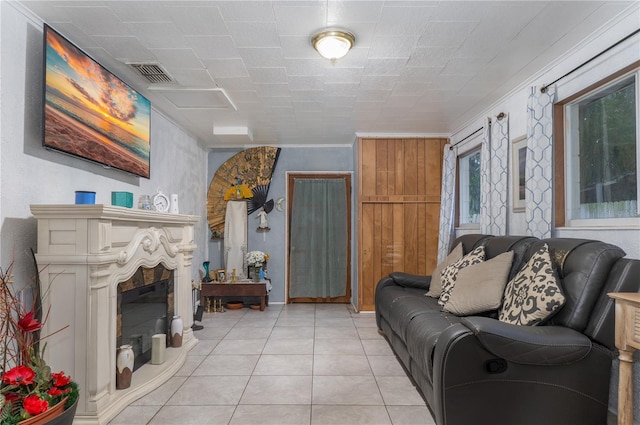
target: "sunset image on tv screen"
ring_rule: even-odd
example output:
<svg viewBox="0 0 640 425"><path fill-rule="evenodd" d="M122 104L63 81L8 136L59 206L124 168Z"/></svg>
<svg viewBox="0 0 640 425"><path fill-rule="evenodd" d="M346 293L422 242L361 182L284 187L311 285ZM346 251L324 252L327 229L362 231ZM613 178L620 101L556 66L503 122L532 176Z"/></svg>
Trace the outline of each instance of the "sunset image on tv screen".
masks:
<svg viewBox="0 0 640 425"><path fill-rule="evenodd" d="M149 101L50 28L45 26L46 38L44 128L44 146L78 156L141 176L149 178L150 132L150 105Z"/></svg>

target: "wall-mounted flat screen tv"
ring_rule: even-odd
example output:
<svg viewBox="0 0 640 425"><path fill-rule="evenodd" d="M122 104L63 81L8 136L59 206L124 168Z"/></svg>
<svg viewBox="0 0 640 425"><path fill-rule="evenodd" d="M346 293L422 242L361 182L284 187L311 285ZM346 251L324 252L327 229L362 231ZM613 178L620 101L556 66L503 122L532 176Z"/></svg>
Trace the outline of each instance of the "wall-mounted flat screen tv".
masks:
<svg viewBox="0 0 640 425"><path fill-rule="evenodd" d="M105 166L122 170L146 178L150 178L150 101L95 61L76 46L45 24L44 29L44 48L45 52L44 67L45 88L44 101L44 129L43 146L95 162Z"/></svg>

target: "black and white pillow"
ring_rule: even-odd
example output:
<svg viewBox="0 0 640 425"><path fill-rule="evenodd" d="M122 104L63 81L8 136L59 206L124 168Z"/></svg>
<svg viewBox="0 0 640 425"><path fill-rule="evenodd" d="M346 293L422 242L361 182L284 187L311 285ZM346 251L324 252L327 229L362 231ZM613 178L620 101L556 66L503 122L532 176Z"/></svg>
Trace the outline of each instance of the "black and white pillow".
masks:
<svg viewBox="0 0 640 425"><path fill-rule="evenodd" d="M521 325L536 325L542 323L558 312L565 302L565 297L561 289L549 252L549 245L545 244L533 254L529 260L511 281L506 285L503 305L499 313L499 320L506 323Z"/></svg>
<svg viewBox="0 0 640 425"><path fill-rule="evenodd" d="M464 256L454 263L444 268L441 275L442 291L438 301L439 305L444 306L449 299L457 278L458 272L465 267L483 262L485 259L485 255L484 246L479 246Z"/></svg>

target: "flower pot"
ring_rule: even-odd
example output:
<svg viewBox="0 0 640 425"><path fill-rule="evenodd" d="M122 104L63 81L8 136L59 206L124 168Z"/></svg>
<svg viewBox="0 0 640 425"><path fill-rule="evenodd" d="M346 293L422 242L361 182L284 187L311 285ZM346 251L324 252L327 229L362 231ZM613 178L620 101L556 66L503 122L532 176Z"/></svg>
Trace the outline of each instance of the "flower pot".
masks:
<svg viewBox="0 0 640 425"><path fill-rule="evenodd" d="M48 424L64 412L65 404L67 399L66 397L55 405L42 413L32 417L19 422L19 425L37 425Z"/></svg>

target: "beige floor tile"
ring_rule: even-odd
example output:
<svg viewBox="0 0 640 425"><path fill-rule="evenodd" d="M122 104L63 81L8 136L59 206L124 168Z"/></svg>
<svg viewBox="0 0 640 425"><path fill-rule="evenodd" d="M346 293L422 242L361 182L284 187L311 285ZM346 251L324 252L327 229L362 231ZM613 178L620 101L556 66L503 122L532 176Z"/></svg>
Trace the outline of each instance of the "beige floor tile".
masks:
<svg viewBox="0 0 640 425"><path fill-rule="evenodd" d="M313 376L313 405L325 404L330 405L384 405L383 400L375 380L372 376Z"/></svg>
<svg viewBox="0 0 640 425"><path fill-rule="evenodd" d="M376 319L374 314L362 313L354 315L352 319L356 327L361 328L368 327L372 327L377 329Z"/></svg>
<svg viewBox="0 0 640 425"><path fill-rule="evenodd" d="M190 376L197 367L207 356L187 356L185 363L183 365L174 376Z"/></svg>
<svg viewBox="0 0 640 425"><path fill-rule="evenodd" d="M187 379L187 376L180 377L174 376L156 389L132 403L132 405L147 406L162 406L175 394Z"/></svg>
<svg viewBox="0 0 640 425"><path fill-rule="evenodd" d="M221 377L199 376L197 377L190 377L176 393L171 397L167 403L168 405L187 406L224 405L234 405L238 403L245 389L250 376L227 376Z"/></svg>
<svg viewBox="0 0 640 425"><path fill-rule="evenodd" d="M384 401L386 405L400 405L404 406L409 405L425 406L425 403L421 396L408 377L394 376L377 376L376 380Z"/></svg>
<svg viewBox="0 0 640 425"><path fill-rule="evenodd" d="M269 337L272 331L272 327L240 327L240 323L238 325L230 330L224 338L224 340L237 339L265 339Z"/></svg>
<svg viewBox="0 0 640 425"><path fill-rule="evenodd" d="M240 401L241 404L311 404L312 376L252 376Z"/></svg>
<svg viewBox="0 0 640 425"><path fill-rule="evenodd" d="M387 341L383 339L377 340L365 339L361 340L365 352L368 356L381 355L393 355L393 352Z"/></svg>
<svg viewBox="0 0 640 425"><path fill-rule="evenodd" d="M269 338L273 340L274 339L310 339L314 338L315 334L315 328L312 326L276 326L272 330Z"/></svg>
<svg viewBox="0 0 640 425"><path fill-rule="evenodd" d="M363 355L315 355L313 365L313 376L370 376L372 373L367 357Z"/></svg>
<svg viewBox="0 0 640 425"><path fill-rule="evenodd" d="M225 354L229 355L234 354L242 355L261 354L266 342L266 337L261 339L239 340L222 340L211 353L215 355Z"/></svg>
<svg viewBox="0 0 640 425"><path fill-rule="evenodd" d="M219 340L225 337L228 332L232 329L232 326L219 326L211 322L205 324L203 323L204 328L200 330L194 332L194 336L201 341L208 340Z"/></svg>
<svg viewBox="0 0 640 425"><path fill-rule="evenodd" d="M362 345L359 339L350 340L338 339L316 339L315 341L314 354L319 355L362 355L365 353Z"/></svg>
<svg viewBox="0 0 640 425"><path fill-rule="evenodd" d="M278 355L262 355L257 364L253 373L255 375L302 375L311 376L313 371L314 357L311 355L296 355L280 354Z"/></svg>
<svg viewBox="0 0 640 425"><path fill-rule="evenodd" d="M426 406L387 406L387 410L391 419L393 425L435 425L437 424Z"/></svg>
<svg viewBox="0 0 640 425"><path fill-rule="evenodd" d="M270 318L250 316L245 316L236 324L234 328L246 327L255 328L272 328L276 324L277 318Z"/></svg>
<svg viewBox="0 0 640 425"><path fill-rule="evenodd" d="M311 405L239 405L236 410L231 420L230 425L306 425L310 424L311 410Z"/></svg>
<svg viewBox="0 0 640 425"><path fill-rule="evenodd" d="M318 327L355 327L353 320L349 317L316 317L315 324Z"/></svg>
<svg viewBox="0 0 640 425"><path fill-rule="evenodd" d="M235 408L233 405L225 406L174 406L172 405L161 408L149 424L152 425L228 425Z"/></svg>
<svg viewBox="0 0 640 425"><path fill-rule="evenodd" d="M258 355L210 355L196 368L192 374L192 376L203 376L246 375L251 375L253 372L260 356Z"/></svg>
<svg viewBox="0 0 640 425"><path fill-rule="evenodd" d="M355 339L359 338L356 328L352 326L346 327L322 326L316 326L315 331L315 338L320 339L325 339L329 338L338 339Z"/></svg>
<svg viewBox="0 0 640 425"><path fill-rule="evenodd" d="M312 414L311 425L334 425L338 424L361 425L390 425L391 423L389 416L384 406L350 406L328 405L312 405Z"/></svg>
<svg viewBox="0 0 640 425"><path fill-rule="evenodd" d="M357 327L357 331L360 339L365 339L382 340L386 341L382 335L380 335L376 327Z"/></svg>
<svg viewBox="0 0 640 425"><path fill-rule="evenodd" d="M264 349L263 354L313 354L314 346L314 339L269 339Z"/></svg>
<svg viewBox="0 0 640 425"><path fill-rule="evenodd" d="M407 376L404 370L395 356L391 355L392 356L368 356L368 360L372 371L375 376Z"/></svg>
<svg viewBox="0 0 640 425"><path fill-rule="evenodd" d="M117 415L113 420L109 422L109 425L146 425L153 418L161 407L161 405L153 406L138 406L130 405Z"/></svg>
<svg viewBox="0 0 640 425"><path fill-rule="evenodd" d="M275 326L290 326L295 327L300 326L311 327L315 326L315 318L312 316L306 316L308 315L300 316L295 315L287 316L281 316L277 320Z"/></svg>
<svg viewBox="0 0 640 425"><path fill-rule="evenodd" d="M208 356L218 343L219 343L220 339L212 339L210 340L199 340L198 344L189 351L188 354L190 356Z"/></svg>

